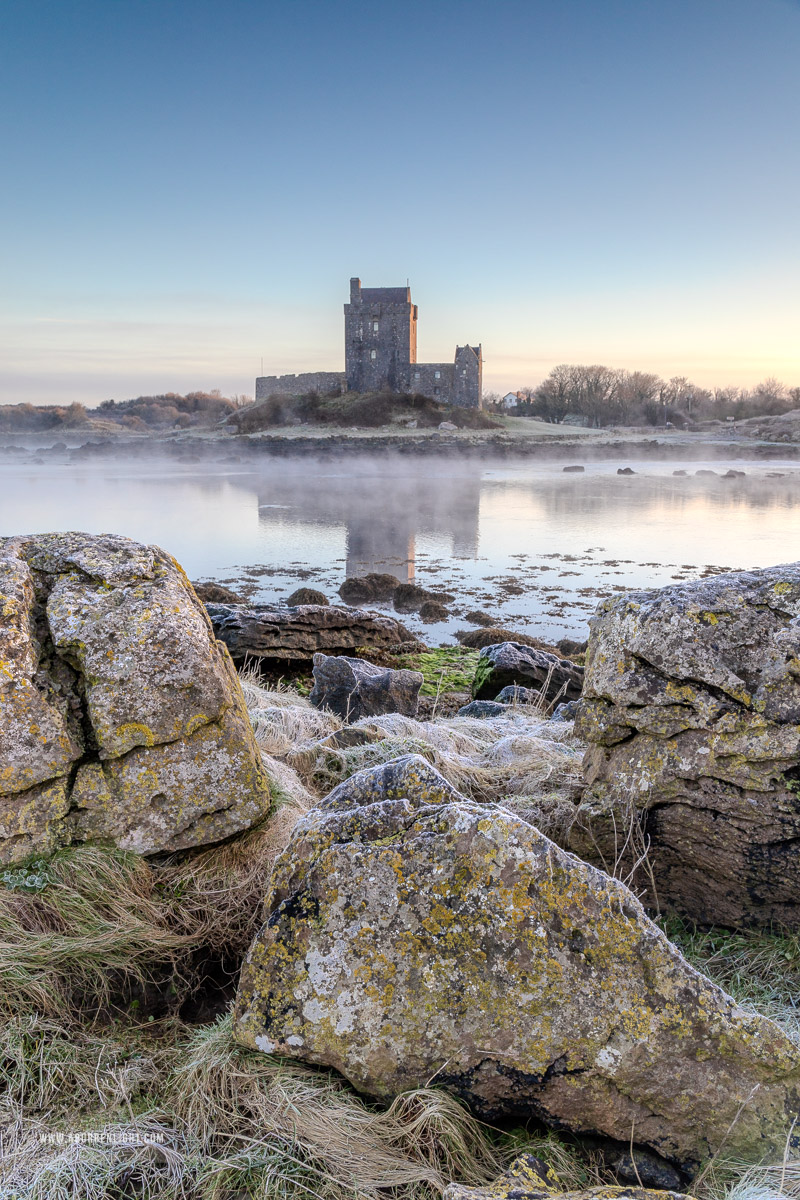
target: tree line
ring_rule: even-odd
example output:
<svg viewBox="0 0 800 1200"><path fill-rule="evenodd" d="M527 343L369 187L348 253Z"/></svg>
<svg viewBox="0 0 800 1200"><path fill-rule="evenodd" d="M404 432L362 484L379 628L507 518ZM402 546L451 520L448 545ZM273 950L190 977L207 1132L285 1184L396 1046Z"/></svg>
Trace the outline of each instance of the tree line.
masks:
<svg viewBox="0 0 800 1200"><path fill-rule="evenodd" d="M612 425L689 425L710 420L734 420L757 416L778 415L800 407L800 387L789 387L774 378L768 378L751 389L729 387L708 389L695 384L683 375L664 380L656 374L612 368L602 365L561 364L555 367L539 386L519 389L517 411L555 424L577 419L592 427ZM489 395L485 400L499 402L500 398Z"/></svg>
<svg viewBox="0 0 800 1200"><path fill-rule="evenodd" d="M86 428L100 430L108 425L98 425L98 418L104 423L112 422L132 432L144 432L155 429L164 430L213 426L241 407L252 403L252 397L240 395L225 397L218 389L207 392L197 391L182 395L175 393L141 396L123 401L107 400L92 410L77 402L68 406L20 404L0 405L0 432L40 432Z"/></svg>

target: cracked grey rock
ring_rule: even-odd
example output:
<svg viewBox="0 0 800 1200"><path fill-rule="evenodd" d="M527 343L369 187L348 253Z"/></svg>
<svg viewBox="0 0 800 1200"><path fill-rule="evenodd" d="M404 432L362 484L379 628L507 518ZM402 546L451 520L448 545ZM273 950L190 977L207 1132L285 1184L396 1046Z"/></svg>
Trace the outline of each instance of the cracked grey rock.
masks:
<svg viewBox="0 0 800 1200"><path fill-rule="evenodd" d="M237 678L225 649L215 641L209 619L177 562L157 547L140 545L120 536L65 533L1 539L0 549L0 863L9 863L77 841L102 839L144 853L181 849L231 836L263 817L269 809L269 791Z"/></svg>
<svg viewBox="0 0 800 1200"><path fill-rule="evenodd" d="M422 673L409 670L396 670L380 667L365 660L343 656L328 656L318 652L313 659L314 684L309 696L310 703L319 708L327 708L352 724L364 717L393 712L412 717L417 715L420 688L425 680Z"/></svg>
<svg viewBox="0 0 800 1200"><path fill-rule="evenodd" d="M800 648L800 563L761 571L728 573L659 590L633 593L602 603L592 621L583 696L576 721L576 734L590 743L585 762L587 788L569 842L571 849L599 864L612 864L629 830L633 832L625 862L649 845L648 870L638 872L641 887L654 880L658 900L705 924L800 927Z"/></svg>

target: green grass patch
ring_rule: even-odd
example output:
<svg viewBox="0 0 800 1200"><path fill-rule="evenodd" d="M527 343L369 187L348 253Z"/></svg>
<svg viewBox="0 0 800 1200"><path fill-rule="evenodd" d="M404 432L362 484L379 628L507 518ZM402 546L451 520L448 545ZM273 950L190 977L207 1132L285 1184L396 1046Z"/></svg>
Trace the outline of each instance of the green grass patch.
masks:
<svg viewBox="0 0 800 1200"><path fill-rule="evenodd" d="M690 963L720 986L742 1005L771 1018L781 1025L789 1036L800 1045L800 934L782 930L768 931L734 931L716 928L700 929L691 922L675 916L660 918L660 924L669 938L681 951Z"/></svg>
<svg viewBox="0 0 800 1200"><path fill-rule="evenodd" d="M479 657L478 651L458 646L447 646L411 653L397 657L394 665L400 668L420 671L425 679L420 694L431 697L448 692L470 692Z"/></svg>

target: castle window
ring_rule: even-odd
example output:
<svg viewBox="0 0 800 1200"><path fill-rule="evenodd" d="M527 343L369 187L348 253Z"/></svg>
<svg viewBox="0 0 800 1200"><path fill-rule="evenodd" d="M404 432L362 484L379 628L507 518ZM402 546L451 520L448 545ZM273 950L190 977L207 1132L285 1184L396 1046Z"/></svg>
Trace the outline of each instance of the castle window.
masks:
<svg viewBox="0 0 800 1200"><path fill-rule="evenodd" d="M438 396L440 393L440 388L438 387L434 387L434 396Z"/></svg>
<svg viewBox="0 0 800 1200"><path fill-rule="evenodd" d="M379 331L379 322L374 320L373 325L373 332L378 333Z"/></svg>
<svg viewBox="0 0 800 1200"><path fill-rule="evenodd" d="M377 353L375 349L371 350L370 355L371 360L376 360L377 357Z"/></svg>
<svg viewBox="0 0 800 1200"><path fill-rule="evenodd" d="M437 371L434 372L434 376L436 380L441 378L441 372L437 370Z"/></svg>
<svg viewBox="0 0 800 1200"><path fill-rule="evenodd" d="M418 371L414 373L414 379L416 380L420 380L421 376L420 372Z"/></svg>

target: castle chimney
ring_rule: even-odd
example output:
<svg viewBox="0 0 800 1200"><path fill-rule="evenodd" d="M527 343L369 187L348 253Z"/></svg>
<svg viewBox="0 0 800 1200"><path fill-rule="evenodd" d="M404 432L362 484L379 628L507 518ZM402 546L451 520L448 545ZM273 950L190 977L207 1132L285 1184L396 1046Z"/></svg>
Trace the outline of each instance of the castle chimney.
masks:
<svg viewBox="0 0 800 1200"><path fill-rule="evenodd" d="M361 303L361 279L356 277L351 277L350 282L350 303Z"/></svg>

